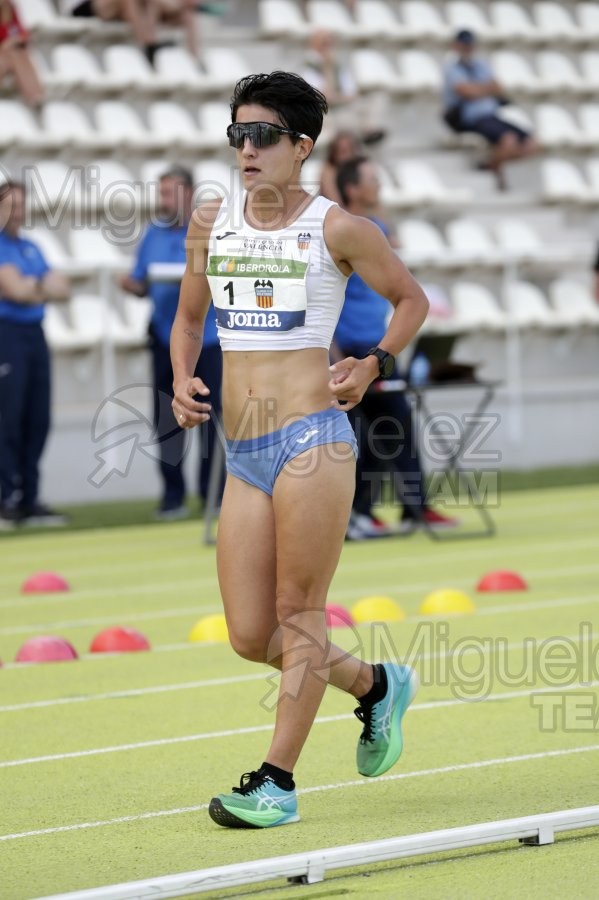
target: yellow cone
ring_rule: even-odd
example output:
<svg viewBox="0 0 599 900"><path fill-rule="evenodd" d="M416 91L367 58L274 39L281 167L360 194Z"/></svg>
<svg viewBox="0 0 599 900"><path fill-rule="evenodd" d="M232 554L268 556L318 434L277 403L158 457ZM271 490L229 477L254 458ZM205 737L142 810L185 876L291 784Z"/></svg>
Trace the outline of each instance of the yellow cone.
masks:
<svg viewBox="0 0 599 900"><path fill-rule="evenodd" d="M189 634L189 641L205 642L209 641L216 642L227 642L229 639L225 616L221 614L213 614L201 618L194 626Z"/></svg>
<svg viewBox="0 0 599 900"><path fill-rule="evenodd" d="M474 612L476 608L474 604L468 595L458 590L450 589L439 589L426 596L420 607L420 614L434 616L443 615L461 615Z"/></svg>
<svg viewBox="0 0 599 900"><path fill-rule="evenodd" d="M406 615L402 609L392 598L385 596L370 596L359 599L352 607L351 612L355 623L394 621L401 621L405 619Z"/></svg>

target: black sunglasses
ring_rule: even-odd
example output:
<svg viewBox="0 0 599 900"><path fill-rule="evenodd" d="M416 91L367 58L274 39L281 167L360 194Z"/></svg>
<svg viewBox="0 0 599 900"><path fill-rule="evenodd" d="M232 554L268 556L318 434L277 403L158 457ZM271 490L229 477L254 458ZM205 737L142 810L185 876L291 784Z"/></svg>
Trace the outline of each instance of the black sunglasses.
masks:
<svg viewBox="0 0 599 900"><path fill-rule="evenodd" d="M307 138L307 135L267 122L250 122L248 123L231 123L226 130L230 146L236 149L242 149L245 143L246 138L249 138L253 146L258 149L279 143L282 134L286 134L300 138Z"/></svg>

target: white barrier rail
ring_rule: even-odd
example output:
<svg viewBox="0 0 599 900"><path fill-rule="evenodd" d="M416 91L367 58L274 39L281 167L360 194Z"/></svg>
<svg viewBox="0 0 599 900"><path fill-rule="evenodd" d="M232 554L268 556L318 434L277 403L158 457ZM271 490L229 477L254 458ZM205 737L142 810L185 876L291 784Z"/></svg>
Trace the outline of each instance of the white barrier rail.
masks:
<svg viewBox="0 0 599 900"><path fill-rule="evenodd" d="M140 881L125 883L46 897L40 900L136 900L173 898L282 878L303 883L323 881L326 871L357 866L369 865L394 859L458 850L463 848L513 840L532 845L541 845L554 843L555 833L599 826L599 805L581 808L484 823L338 847L315 850L303 853L257 860L173 875L161 876Z"/></svg>

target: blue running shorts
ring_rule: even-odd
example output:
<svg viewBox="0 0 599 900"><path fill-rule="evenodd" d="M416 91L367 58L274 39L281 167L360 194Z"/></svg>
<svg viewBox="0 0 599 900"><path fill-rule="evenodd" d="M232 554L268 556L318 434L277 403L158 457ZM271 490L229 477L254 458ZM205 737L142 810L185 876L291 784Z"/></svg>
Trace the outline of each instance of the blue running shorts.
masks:
<svg viewBox="0 0 599 900"><path fill-rule="evenodd" d="M357 441L346 413L332 408L307 415L276 431L248 440L227 440L226 451L226 466L229 473L271 495L277 477L284 466L304 452L319 445L342 443L350 445L356 459L358 455ZM299 465L294 469L298 474L309 474L311 461L304 467Z"/></svg>

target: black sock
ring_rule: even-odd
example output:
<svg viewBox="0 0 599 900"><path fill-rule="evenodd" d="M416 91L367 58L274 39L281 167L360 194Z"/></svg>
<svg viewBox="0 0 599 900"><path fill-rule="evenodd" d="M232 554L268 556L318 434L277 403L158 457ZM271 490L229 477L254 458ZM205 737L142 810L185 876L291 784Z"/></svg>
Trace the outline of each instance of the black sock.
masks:
<svg viewBox="0 0 599 900"><path fill-rule="evenodd" d="M387 677L383 664L379 663L373 665L373 685L366 695L358 699L360 704L372 706L381 700L385 695L387 691Z"/></svg>
<svg viewBox="0 0 599 900"><path fill-rule="evenodd" d="M264 774L270 776L277 786L284 790L293 790L295 786L293 779L293 773L286 771L267 762L263 762L259 771Z"/></svg>

